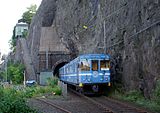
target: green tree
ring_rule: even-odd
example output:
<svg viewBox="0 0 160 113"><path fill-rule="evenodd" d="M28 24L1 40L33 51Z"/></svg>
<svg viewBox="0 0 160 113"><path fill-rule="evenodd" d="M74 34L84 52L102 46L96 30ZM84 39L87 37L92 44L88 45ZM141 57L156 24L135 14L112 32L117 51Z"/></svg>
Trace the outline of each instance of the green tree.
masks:
<svg viewBox="0 0 160 113"><path fill-rule="evenodd" d="M0 81L4 80L5 78L5 72L4 71L0 71Z"/></svg>
<svg viewBox="0 0 160 113"><path fill-rule="evenodd" d="M32 19L35 14L37 10L37 6L36 5L32 5L26 9L28 10L24 12L21 19L18 20L18 22L26 22L29 26L31 23ZM17 37L15 37L15 28L14 26L13 33L11 40L9 41L10 49L14 51L12 52L14 52L16 48L15 49ZM28 33L28 31L24 31L23 33L23 37L26 37Z"/></svg>
<svg viewBox="0 0 160 113"><path fill-rule="evenodd" d="M16 62L18 63L14 63L10 61L8 65L7 72L7 76L8 80L10 80L15 84L21 84L23 82L23 78L24 66L23 64Z"/></svg>
<svg viewBox="0 0 160 113"><path fill-rule="evenodd" d="M15 51L16 41L15 32L15 28L14 26L12 37L9 41L10 49L14 51Z"/></svg>
<svg viewBox="0 0 160 113"><path fill-rule="evenodd" d="M30 25L33 17L35 14L37 10L37 5L31 5L31 6L27 8L27 11L23 13L22 18L24 21Z"/></svg>

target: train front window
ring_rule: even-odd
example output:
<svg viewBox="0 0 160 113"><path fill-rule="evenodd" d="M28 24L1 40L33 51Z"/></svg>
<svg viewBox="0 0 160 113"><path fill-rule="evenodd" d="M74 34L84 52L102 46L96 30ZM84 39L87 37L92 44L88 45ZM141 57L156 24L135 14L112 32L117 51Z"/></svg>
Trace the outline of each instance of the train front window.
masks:
<svg viewBox="0 0 160 113"><path fill-rule="evenodd" d="M109 60L101 60L100 63L100 69L102 70L106 70L110 67L110 63Z"/></svg>
<svg viewBox="0 0 160 113"><path fill-rule="evenodd" d="M81 71L90 71L90 62L87 60L82 60L80 64Z"/></svg>
<svg viewBox="0 0 160 113"><path fill-rule="evenodd" d="M93 71L97 71L98 69L98 60L92 60L92 69Z"/></svg>

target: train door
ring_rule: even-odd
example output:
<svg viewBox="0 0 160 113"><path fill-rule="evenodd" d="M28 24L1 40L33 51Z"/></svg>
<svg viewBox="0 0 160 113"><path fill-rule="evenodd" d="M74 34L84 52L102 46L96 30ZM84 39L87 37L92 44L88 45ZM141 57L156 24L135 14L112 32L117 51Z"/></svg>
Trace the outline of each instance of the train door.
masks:
<svg viewBox="0 0 160 113"><path fill-rule="evenodd" d="M100 63L100 71L102 74L103 78L103 82L107 83L105 82L107 82L110 87L110 61L108 60L101 60Z"/></svg>
<svg viewBox="0 0 160 113"><path fill-rule="evenodd" d="M91 64L92 68L91 73L92 71L92 81L93 83L98 82L98 78L99 72L98 73L99 69L99 60L91 60Z"/></svg>
<svg viewBox="0 0 160 113"><path fill-rule="evenodd" d="M90 73L91 66L90 68L91 64L90 66L90 60L86 59L81 59L79 63L78 74L79 72L79 82L84 83L82 84L89 83L91 82L91 78L90 80L91 76L91 71Z"/></svg>

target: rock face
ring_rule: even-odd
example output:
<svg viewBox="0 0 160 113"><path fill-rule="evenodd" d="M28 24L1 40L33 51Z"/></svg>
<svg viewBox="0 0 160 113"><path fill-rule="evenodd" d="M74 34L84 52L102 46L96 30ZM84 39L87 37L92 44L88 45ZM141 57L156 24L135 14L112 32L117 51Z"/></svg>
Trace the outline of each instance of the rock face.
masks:
<svg viewBox="0 0 160 113"><path fill-rule="evenodd" d="M56 6L55 2L52 0L43 0L41 4L30 26L30 29L28 39L28 45L32 59L35 69L35 72L38 73L39 71L39 58L38 53L39 55L39 49L41 33L41 27L47 27L52 25L53 20L55 16Z"/></svg>
<svg viewBox="0 0 160 113"><path fill-rule="evenodd" d="M28 46L25 38L19 38L17 41L16 47L16 51L14 60L17 61L18 61L22 62L25 66L25 75L28 75L24 77L26 78L24 79L29 80L36 80L36 77L33 64L31 56L30 57Z"/></svg>
<svg viewBox="0 0 160 113"><path fill-rule="evenodd" d="M37 73L38 69L38 52L39 48L41 31L41 27L54 26L56 30L58 37L74 57L80 54L91 53L108 53L112 55L115 70L113 71L116 77L114 78L120 78L125 90L141 89L146 97L149 98L155 86L157 80L160 79L160 12L160 0L43 0L41 5L31 25L30 29L30 33L28 39L30 49L30 53L33 58L33 60L35 67Z"/></svg>

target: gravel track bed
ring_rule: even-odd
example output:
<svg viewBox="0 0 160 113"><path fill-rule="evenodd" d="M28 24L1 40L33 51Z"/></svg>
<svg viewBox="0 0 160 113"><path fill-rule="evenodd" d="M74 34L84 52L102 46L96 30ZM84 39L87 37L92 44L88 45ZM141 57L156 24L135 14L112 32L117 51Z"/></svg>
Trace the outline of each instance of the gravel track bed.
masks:
<svg viewBox="0 0 160 113"><path fill-rule="evenodd" d="M39 113L62 113L62 111L57 109L50 106L35 99L29 99L27 104L32 108L37 110L38 112Z"/></svg>
<svg viewBox="0 0 160 113"><path fill-rule="evenodd" d="M135 107L125 105L125 104L114 102L110 100L105 99L107 98L101 97L92 97L92 99L104 105L105 106L106 106L112 109L114 113L148 113L144 111L145 112L142 111L138 111L140 110L135 109Z"/></svg>
<svg viewBox="0 0 160 113"><path fill-rule="evenodd" d="M104 110L101 108L100 108L92 103L88 101L83 98L78 96L71 93L67 94L69 95L68 98L59 97L57 98L52 97L44 98L42 98L49 102L57 105L60 106L65 109L72 112L73 113L103 113ZM63 112L57 109L47 105L46 104L34 99L33 97L32 99L28 100L28 105L38 110L38 112L47 113L63 113Z"/></svg>

